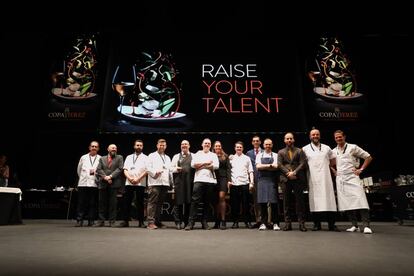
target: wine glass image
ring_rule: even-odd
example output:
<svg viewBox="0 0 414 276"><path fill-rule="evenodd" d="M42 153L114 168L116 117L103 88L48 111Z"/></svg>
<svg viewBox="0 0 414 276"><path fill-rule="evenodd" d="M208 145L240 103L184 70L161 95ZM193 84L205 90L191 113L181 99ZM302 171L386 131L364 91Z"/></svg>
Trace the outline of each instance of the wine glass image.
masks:
<svg viewBox="0 0 414 276"><path fill-rule="evenodd" d="M125 98L134 90L136 81L136 74L134 65L118 65L113 76L112 81L112 87L115 92L119 95L119 106L117 109L119 113L118 123L126 123L126 121L122 120L123 109Z"/></svg>

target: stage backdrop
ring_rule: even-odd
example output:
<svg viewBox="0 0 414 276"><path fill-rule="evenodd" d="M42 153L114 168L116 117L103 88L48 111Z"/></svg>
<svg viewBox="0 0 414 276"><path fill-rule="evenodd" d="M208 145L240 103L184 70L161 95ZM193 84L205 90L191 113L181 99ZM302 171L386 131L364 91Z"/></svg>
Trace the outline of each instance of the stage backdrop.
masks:
<svg viewBox="0 0 414 276"><path fill-rule="evenodd" d="M138 37L134 35L123 34L120 40L118 34L112 37L112 50L108 62L101 118L100 130L105 133L112 132L137 133L165 133L186 132L190 133L211 132L235 133L240 132L275 132L288 130L297 131L305 131L305 119L299 72L296 47L292 40L279 39L278 41L261 37L247 39L228 36L217 38L213 36L192 41L190 37L172 40L164 40Z"/></svg>

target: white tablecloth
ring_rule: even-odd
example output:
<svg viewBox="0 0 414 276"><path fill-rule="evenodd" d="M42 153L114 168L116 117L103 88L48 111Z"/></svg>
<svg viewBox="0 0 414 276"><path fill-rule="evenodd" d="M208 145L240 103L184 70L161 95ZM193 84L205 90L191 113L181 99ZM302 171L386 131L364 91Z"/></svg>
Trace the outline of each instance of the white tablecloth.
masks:
<svg viewBox="0 0 414 276"><path fill-rule="evenodd" d="M12 193L19 194L20 202L22 199L22 193L21 189L17 188L0 187L0 193Z"/></svg>

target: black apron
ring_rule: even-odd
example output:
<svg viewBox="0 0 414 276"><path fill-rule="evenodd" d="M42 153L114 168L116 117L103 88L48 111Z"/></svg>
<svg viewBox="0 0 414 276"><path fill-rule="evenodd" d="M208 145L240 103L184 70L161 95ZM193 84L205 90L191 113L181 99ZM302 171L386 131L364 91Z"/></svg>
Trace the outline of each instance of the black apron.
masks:
<svg viewBox="0 0 414 276"><path fill-rule="evenodd" d="M191 167L191 163L192 157L190 153L186 156L184 158L181 152L179 158L177 165L182 168L182 171L173 174L174 184L175 198L177 206L178 205L191 203L191 200L193 189L194 170Z"/></svg>

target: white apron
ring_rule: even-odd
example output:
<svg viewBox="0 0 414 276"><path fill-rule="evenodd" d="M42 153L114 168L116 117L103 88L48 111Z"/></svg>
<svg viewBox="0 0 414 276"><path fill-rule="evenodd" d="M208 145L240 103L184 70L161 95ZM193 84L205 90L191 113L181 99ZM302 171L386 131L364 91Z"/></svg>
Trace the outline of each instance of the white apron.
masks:
<svg viewBox="0 0 414 276"><path fill-rule="evenodd" d="M327 146L322 143L320 148L310 144L302 148L307 157L309 170L308 171L309 193L309 206L311 212L316 212L331 211L336 212L337 210L332 180L329 167L330 162L330 158L332 158L332 150Z"/></svg>
<svg viewBox="0 0 414 276"><path fill-rule="evenodd" d="M336 179L338 203L338 207L339 211L362 209L369 209L369 207L366 196L359 177L351 171L359 166L359 158L365 158L370 155L357 146L352 144L346 144L344 152L342 152L336 147L336 155L337 175Z"/></svg>

